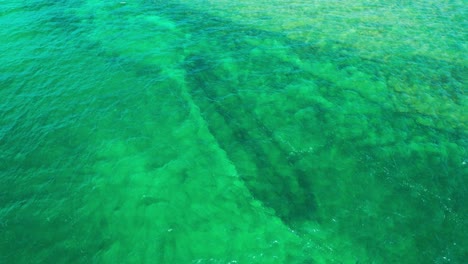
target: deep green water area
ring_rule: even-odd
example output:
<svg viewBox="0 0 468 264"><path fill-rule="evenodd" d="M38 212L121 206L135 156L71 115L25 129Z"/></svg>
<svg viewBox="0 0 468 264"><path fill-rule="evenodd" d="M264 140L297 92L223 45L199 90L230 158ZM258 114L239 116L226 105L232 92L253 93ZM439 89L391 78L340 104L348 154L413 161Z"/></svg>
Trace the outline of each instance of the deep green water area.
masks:
<svg viewBox="0 0 468 264"><path fill-rule="evenodd" d="M316 263L468 263L468 102L467 98L468 60L468 8L466 1L328 0L239 0L144 0L110 1L88 0L0 0L0 263L169 263L307 264Z"/></svg>

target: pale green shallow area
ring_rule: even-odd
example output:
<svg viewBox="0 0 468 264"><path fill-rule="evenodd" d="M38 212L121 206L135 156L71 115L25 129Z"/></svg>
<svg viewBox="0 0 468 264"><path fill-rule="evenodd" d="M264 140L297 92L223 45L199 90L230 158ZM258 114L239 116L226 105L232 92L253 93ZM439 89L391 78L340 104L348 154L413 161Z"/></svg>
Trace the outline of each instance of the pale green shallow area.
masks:
<svg viewBox="0 0 468 264"><path fill-rule="evenodd" d="M463 1L296 1L200 1L29 1L0 1L0 193L0 263L434 263L463 263L468 259L467 200L468 163L467 144L467 9Z"/></svg>

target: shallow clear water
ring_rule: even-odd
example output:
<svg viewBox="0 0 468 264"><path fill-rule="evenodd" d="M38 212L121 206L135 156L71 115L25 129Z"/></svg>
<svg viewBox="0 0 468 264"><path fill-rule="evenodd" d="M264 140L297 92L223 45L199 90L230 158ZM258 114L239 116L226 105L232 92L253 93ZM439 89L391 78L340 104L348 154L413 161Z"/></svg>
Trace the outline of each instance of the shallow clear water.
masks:
<svg viewBox="0 0 468 264"><path fill-rule="evenodd" d="M463 263L468 258L467 201L468 162L467 145L467 8L464 1L309 1L226 1L221 0L129 1L0 1L0 221L0 263Z"/></svg>

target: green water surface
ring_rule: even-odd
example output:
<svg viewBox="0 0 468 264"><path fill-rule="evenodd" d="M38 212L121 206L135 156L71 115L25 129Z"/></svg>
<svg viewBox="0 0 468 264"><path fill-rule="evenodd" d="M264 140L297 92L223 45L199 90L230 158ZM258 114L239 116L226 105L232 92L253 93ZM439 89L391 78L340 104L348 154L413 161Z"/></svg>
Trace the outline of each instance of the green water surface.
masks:
<svg viewBox="0 0 468 264"><path fill-rule="evenodd" d="M138 0L130 1L66 0L57 1L37 0L0 1L0 263L268 263L302 264L320 263L465 263L468 259L468 188L467 25L468 9L465 1L302 0L238 1L216 0Z"/></svg>

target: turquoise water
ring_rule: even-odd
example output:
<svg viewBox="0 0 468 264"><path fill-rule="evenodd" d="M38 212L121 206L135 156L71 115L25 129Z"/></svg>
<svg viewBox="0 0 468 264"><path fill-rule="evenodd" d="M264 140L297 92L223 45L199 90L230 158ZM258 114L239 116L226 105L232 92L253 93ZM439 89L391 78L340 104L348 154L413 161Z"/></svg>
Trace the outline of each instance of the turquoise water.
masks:
<svg viewBox="0 0 468 264"><path fill-rule="evenodd" d="M29 0L25 1L0 1L0 195L0 263L406 263L464 263L468 258L467 202L468 186L467 43L468 9L464 1L327 1L323 0L265 1L182 0L164 1Z"/></svg>

